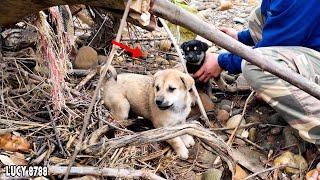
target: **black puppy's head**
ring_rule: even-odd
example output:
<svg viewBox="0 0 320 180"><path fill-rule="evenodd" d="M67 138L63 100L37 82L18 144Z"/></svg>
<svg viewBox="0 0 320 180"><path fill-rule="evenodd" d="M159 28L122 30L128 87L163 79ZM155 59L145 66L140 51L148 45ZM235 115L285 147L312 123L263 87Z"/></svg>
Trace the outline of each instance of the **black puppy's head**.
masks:
<svg viewBox="0 0 320 180"><path fill-rule="evenodd" d="M193 40L185 42L181 45L181 49L183 50L185 58L187 62L187 63L194 64L198 65L202 63L205 57L205 53L208 49L208 45L205 43L201 41L197 40Z"/></svg>

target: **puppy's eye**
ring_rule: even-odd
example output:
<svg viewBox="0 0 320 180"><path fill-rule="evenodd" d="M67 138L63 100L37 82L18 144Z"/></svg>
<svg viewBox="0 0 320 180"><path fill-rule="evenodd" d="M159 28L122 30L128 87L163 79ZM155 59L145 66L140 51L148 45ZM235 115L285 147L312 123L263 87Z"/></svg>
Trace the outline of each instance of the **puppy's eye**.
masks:
<svg viewBox="0 0 320 180"><path fill-rule="evenodd" d="M197 46L196 47L195 45L194 50L197 50Z"/></svg>
<svg viewBox="0 0 320 180"><path fill-rule="evenodd" d="M160 88L157 84L156 89L157 92L158 90L159 92Z"/></svg>
<svg viewBox="0 0 320 180"><path fill-rule="evenodd" d="M191 48L187 47L186 50L189 51L190 49Z"/></svg>
<svg viewBox="0 0 320 180"><path fill-rule="evenodd" d="M169 86L168 90L169 92L173 92L176 88Z"/></svg>
<svg viewBox="0 0 320 180"><path fill-rule="evenodd" d="M192 89L189 89L189 92L192 92Z"/></svg>

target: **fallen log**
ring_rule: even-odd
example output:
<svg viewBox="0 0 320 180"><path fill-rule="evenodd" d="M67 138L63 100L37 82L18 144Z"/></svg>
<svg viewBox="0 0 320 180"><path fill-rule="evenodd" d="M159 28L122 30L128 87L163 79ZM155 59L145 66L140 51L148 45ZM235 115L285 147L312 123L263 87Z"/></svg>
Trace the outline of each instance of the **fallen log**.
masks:
<svg viewBox="0 0 320 180"><path fill-rule="evenodd" d="M110 9L119 10L123 11L125 7L123 1L106 0L89 0L91 1L85 0L55 0L45 1L23 0L2 0L0 3L0 25L1 25L5 26L14 24L20 21L25 17L39 12L39 11L53 6L60 5L65 5L84 4L97 7L102 7Z"/></svg>
<svg viewBox="0 0 320 180"><path fill-rule="evenodd" d="M201 20L194 15L166 0L152 0L150 12L155 15L163 18L177 25L184 27L205 38L224 48L229 51L242 57L247 61L259 67L264 70L269 72L277 76L302 90L320 100L320 86L288 68L283 67L279 66L276 62L269 61L261 54L255 51L250 47L246 46L238 41L223 33L213 26Z"/></svg>

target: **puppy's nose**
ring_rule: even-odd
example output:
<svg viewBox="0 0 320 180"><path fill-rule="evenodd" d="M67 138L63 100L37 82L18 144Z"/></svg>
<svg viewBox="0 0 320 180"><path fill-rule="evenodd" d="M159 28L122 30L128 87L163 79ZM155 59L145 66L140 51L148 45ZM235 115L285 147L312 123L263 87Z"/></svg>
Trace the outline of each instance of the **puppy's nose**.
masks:
<svg viewBox="0 0 320 180"><path fill-rule="evenodd" d="M157 96L156 100L156 104L159 105L163 104L164 97L163 99L163 97L159 97L159 99Z"/></svg>

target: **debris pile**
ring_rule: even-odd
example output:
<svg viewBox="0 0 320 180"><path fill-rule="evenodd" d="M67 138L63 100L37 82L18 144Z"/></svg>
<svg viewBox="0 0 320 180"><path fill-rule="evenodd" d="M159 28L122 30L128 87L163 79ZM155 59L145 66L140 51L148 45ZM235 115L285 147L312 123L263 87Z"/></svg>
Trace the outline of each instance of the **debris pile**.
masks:
<svg viewBox="0 0 320 180"><path fill-rule="evenodd" d="M314 169L306 175L311 178L320 172L315 163L320 161L319 154L314 146L301 141L292 129L287 127L283 119L251 92L250 88L244 86L243 77L230 75L225 73L224 77L229 84L238 84L240 88L227 92L221 91L212 83L217 101L209 108L210 127L203 123L200 112L190 115L190 124L156 130L154 130L150 122L139 117L130 116L128 121L116 122L104 105L99 93L90 117L82 147L74 162L69 178L104 179L100 176L138 177L153 179L222 179L231 178L234 169L234 179L253 178L303 178L309 170ZM75 36L70 38L67 26L70 20L64 16L61 9L69 7L54 7L40 13L40 19L29 18L30 21L18 23L14 28L6 29L0 33L3 37L0 58L0 167L7 165L25 165L48 166L50 174L56 178L62 178L78 143L83 121L99 79L101 65L106 61L112 46L111 41L115 38L120 20L105 10L106 9L82 6L70 6L71 23L74 25ZM173 68L179 66L179 58L166 32L160 28L156 31L150 32L128 22L122 35L121 42L133 48L137 47L142 50L142 57L136 58L119 49L112 63L118 73L134 73L150 75L161 69ZM247 18L256 5L256 1L235 1L222 12L219 3L231 1L192 1L189 5L195 7L202 19L218 27L231 27L240 30L247 26ZM190 151L190 158L182 161L176 157L170 146L162 141L170 135L178 133L183 130L196 136L196 144ZM218 53L224 50L211 43L209 51ZM229 148L224 143L219 144L220 140L228 141ZM83 60L91 59L88 64L82 64Z"/></svg>

